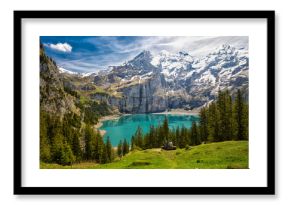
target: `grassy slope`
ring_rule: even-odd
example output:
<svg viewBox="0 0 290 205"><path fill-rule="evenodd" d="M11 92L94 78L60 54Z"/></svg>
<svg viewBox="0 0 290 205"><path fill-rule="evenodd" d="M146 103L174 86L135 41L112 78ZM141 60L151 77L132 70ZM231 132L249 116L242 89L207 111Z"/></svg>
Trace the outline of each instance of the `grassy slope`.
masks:
<svg viewBox="0 0 290 205"><path fill-rule="evenodd" d="M63 166L55 164L45 164L41 163L41 168L51 169L63 169L67 168L84 169L104 169L125 168L140 169L138 168L147 169L145 168L152 169L174 168L178 169L187 168L212 169L241 168L248 168L248 141L226 141L228 142L223 142L207 144L191 147L188 150L184 149L179 149L171 151L167 151L159 149L152 149L141 151L133 151L121 159L117 159L112 163L102 165L88 162L86 163L76 164L72 166Z"/></svg>

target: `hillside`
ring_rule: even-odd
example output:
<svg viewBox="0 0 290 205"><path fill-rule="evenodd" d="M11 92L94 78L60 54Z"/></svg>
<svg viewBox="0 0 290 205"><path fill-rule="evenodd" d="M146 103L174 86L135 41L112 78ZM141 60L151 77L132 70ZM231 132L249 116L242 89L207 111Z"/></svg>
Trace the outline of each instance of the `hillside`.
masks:
<svg viewBox="0 0 290 205"><path fill-rule="evenodd" d="M151 149L140 151L133 151L121 159L116 159L114 162L102 165L91 162L85 162L78 164L74 164L71 166L63 166L55 164L49 164L41 163L40 168L45 169L56 169L54 168L63 169L69 168L82 169L114 169L118 168L131 169L163 169L167 168L174 169L231 169L237 168L238 169L244 169L248 168L248 141L227 141L225 142L212 143L189 147L189 149L179 149L170 151L166 151L159 149Z"/></svg>
<svg viewBox="0 0 290 205"><path fill-rule="evenodd" d="M70 164L76 161L78 162L84 160L90 159L91 156L88 152L99 137L100 141L99 145L100 149L106 145L101 141L101 136L93 130L93 125L97 123L100 117L112 114L112 108L106 103L95 99L93 100L89 98L90 90L87 85L88 79L78 77L71 75L62 75L58 68L54 59L46 55L43 45L40 43L40 67L39 65L40 73L40 161L47 162L55 162L61 164ZM82 88L81 91L72 89L77 85ZM99 153L104 155L106 153Z"/></svg>

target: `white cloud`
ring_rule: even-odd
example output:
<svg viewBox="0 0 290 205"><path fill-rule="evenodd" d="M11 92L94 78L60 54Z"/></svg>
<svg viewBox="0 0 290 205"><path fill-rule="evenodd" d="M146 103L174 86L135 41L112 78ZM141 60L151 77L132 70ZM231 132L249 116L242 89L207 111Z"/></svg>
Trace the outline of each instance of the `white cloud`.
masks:
<svg viewBox="0 0 290 205"><path fill-rule="evenodd" d="M248 47L248 36L149 36L145 36L126 44L120 43L118 39L113 37L102 37L101 43L107 41L106 46L110 48L114 53L128 53L128 58L133 57L143 50L148 50L155 54L159 53L162 50L166 50L173 53L181 51L185 51L190 53L190 54L199 56L207 54L211 52L223 44L228 44L239 47L241 46ZM98 41L95 39L90 39L91 43L95 44L96 47L100 46Z"/></svg>
<svg viewBox="0 0 290 205"><path fill-rule="evenodd" d="M236 47L248 47L248 37L246 36L189 36L170 36L166 37L148 37L143 39L140 43L142 45L135 46L136 49L142 49L149 50L154 53L158 53L162 50L166 50L170 52L174 52L185 51L190 53L191 55L198 56L206 55L216 49L223 44L229 44Z"/></svg>
<svg viewBox="0 0 290 205"><path fill-rule="evenodd" d="M51 49L63 52L68 52L69 54L72 50L72 46L70 44L66 43L59 43L55 44L44 44L44 46L51 48Z"/></svg>

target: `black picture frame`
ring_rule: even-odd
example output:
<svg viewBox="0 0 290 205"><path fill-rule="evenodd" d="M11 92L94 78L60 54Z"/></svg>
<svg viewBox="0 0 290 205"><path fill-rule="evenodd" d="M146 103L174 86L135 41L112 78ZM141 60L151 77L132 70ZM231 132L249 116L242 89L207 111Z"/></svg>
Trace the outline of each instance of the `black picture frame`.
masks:
<svg viewBox="0 0 290 205"><path fill-rule="evenodd" d="M60 195L81 195L86 194L113 195L121 195L125 194L136 195L190 195L195 194L202 195L207 194L216 195L220 194L235 195L239 195L243 194L252 195L256 194L263 195L271 195L275 194L275 11L14 11L14 194L19 195L45 195L49 194ZM155 18L196 18L225 19L229 18L234 19L267 19L267 126L267 187L26 187L22 186L22 153L21 149L22 139L22 123L21 119L22 115L22 75L23 71L21 65L21 55L22 19L33 19L35 18L39 19L70 18L134 18L138 19Z"/></svg>

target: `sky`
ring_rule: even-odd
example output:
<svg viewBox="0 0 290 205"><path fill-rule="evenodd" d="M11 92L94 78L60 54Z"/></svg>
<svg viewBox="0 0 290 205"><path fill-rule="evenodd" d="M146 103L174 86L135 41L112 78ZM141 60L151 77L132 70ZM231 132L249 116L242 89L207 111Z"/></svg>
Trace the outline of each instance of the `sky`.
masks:
<svg viewBox="0 0 290 205"><path fill-rule="evenodd" d="M44 46L46 53L56 61L57 65L71 71L83 73L90 72L95 72L101 69L105 69L111 66L119 65L127 61L132 59L144 50L149 50L153 55L165 50L174 53L181 51L185 51L192 55L199 57L205 55L214 50L221 45L226 43L238 47L248 47L248 37L244 36L41 36L40 41Z"/></svg>

